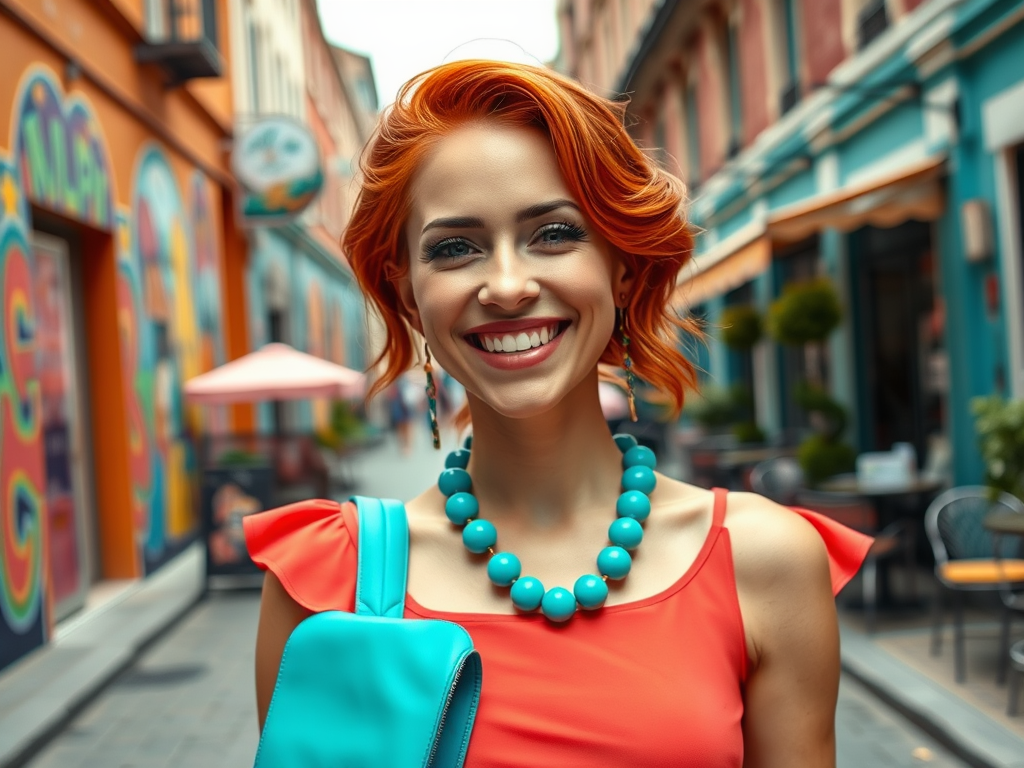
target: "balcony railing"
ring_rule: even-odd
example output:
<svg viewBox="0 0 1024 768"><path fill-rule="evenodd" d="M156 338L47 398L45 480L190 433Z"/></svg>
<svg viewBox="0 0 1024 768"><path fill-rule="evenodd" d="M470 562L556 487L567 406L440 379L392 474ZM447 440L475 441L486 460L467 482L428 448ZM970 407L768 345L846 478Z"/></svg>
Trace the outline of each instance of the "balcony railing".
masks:
<svg viewBox="0 0 1024 768"><path fill-rule="evenodd" d="M138 62L157 64L167 73L170 85L177 85L195 78L219 77L223 71L223 61L219 50L216 8L216 0L165 0L162 4L163 15L150 20L150 32L149 39L135 48L135 57Z"/></svg>

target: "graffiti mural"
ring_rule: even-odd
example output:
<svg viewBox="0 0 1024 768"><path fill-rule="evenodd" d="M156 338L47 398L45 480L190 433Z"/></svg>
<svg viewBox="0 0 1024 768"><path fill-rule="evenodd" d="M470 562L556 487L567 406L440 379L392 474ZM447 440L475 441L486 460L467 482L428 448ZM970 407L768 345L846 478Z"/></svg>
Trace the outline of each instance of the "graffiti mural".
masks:
<svg viewBox="0 0 1024 768"><path fill-rule="evenodd" d="M45 641L48 628L46 609L46 565L45 482L40 420L39 386L35 370L35 318L26 203L14 168L0 159L0 302L0 476L0 648L0 669Z"/></svg>
<svg viewBox="0 0 1024 768"><path fill-rule="evenodd" d="M193 539L197 529L194 438L204 427L201 410L186 408L181 395L183 382L223 360L215 232L205 179L193 180L191 212L186 208L173 172L163 149L148 145L137 162L129 224L119 227L119 317L129 414L132 490L137 539L146 573L151 572Z"/></svg>
<svg viewBox="0 0 1024 768"><path fill-rule="evenodd" d="M50 70L33 69L23 78L18 99L14 156L20 169L24 193L29 200L49 209L106 230L110 230L113 219L110 168L105 144L91 109L79 96L66 97Z"/></svg>

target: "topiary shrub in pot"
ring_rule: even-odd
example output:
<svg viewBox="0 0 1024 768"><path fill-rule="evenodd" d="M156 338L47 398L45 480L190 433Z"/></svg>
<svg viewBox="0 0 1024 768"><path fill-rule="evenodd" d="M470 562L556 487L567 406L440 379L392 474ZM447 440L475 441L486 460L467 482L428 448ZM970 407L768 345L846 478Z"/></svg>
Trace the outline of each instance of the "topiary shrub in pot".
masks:
<svg viewBox="0 0 1024 768"><path fill-rule="evenodd" d="M746 353L763 337L763 324L761 314L755 306L748 304L738 304L725 307L718 320L721 330L720 336L724 344L735 351ZM740 444L764 443L766 436L756 421L753 393L744 384L737 384L731 389L734 406L732 432Z"/></svg>
<svg viewBox="0 0 1024 768"><path fill-rule="evenodd" d="M798 446L797 456L809 485L815 485L831 476L855 469L856 451L841 439L847 423L846 410L824 389L823 344L842 321L843 311L837 291L830 281L821 277L810 280L791 283L784 287L782 294L769 308L768 329L773 339L786 346L811 348L814 353L811 359L815 362L808 372L808 381L798 384L795 393L796 402L808 413L814 433Z"/></svg>

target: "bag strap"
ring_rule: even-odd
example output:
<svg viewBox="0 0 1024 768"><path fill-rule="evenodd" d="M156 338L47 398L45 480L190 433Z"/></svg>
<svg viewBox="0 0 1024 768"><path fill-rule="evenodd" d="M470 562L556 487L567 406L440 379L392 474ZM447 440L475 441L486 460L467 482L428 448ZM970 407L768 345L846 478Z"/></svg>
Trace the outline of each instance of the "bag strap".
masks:
<svg viewBox="0 0 1024 768"><path fill-rule="evenodd" d="M409 538L408 525L404 505L395 500L353 496L358 512L358 571L356 593L356 614L402 619L406 594Z"/></svg>

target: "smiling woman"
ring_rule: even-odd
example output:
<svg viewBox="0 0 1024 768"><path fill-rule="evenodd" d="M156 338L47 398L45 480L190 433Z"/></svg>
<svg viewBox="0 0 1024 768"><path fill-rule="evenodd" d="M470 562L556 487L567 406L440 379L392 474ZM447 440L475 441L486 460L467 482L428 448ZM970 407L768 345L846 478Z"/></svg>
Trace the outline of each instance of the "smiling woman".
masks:
<svg viewBox="0 0 1024 768"><path fill-rule="evenodd" d="M466 388L473 429L471 448L452 451L437 485L404 505L410 540L404 617L454 622L468 630L485 670L473 735L452 766L654 766L823 768L834 764L833 716L838 683L838 639L832 596L858 568L870 541L808 512L788 510L757 496L698 488L658 474L655 454L626 435L610 435L599 404L598 363L615 365L663 391L678 410L695 372L677 347L676 332L698 330L669 306L668 298L692 247L680 183L647 159L622 128L623 105L603 100L550 71L529 66L470 60L438 67L409 83L383 119L363 158L363 188L343 244L361 286L384 319L387 333L379 391L413 365L415 339L425 339L429 354ZM309 614L356 607L360 519L355 505L313 501L245 518L246 536L253 559L268 570L257 645L257 699L263 722L289 635Z"/></svg>

